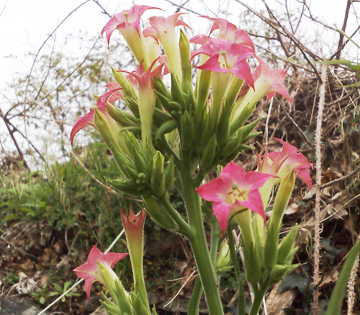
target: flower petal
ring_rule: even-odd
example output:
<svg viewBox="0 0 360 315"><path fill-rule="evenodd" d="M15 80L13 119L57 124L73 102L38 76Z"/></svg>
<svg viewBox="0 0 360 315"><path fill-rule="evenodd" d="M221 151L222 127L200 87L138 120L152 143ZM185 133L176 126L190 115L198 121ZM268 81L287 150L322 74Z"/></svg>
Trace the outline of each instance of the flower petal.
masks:
<svg viewBox="0 0 360 315"><path fill-rule="evenodd" d="M89 113L88 113L83 116L78 117L73 126L70 136L71 145L73 145L73 142L74 138L78 131L79 131L85 127L86 126L91 126L95 127L94 118L94 109L91 109Z"/></svg>
<svg viewBox="0 0 360 315"><path fill-rule="evenodd" d="M218 221L221 229L222 229L224 235L225 231L226 232L228 221L229 216L231 212L233 205L234 204L228 204L216 202L213 205L213 210L214 214Z"/></svg>
<svg viewBox="0 0 360 315"><path fill-rule="evenodd" d="M265 223L266 221L266 216L263 205L260 192L258 190L254 190L250 192L249 191L248 198L246 201L241 201L237 200L236 203L240 204L252 211L260 215L264 220Z"/></svg>

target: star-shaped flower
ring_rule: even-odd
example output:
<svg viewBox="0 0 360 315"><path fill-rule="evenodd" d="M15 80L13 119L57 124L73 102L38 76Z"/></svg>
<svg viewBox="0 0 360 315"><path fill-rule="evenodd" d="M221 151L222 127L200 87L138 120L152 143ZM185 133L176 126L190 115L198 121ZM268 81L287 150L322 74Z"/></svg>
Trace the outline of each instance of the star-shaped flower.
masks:
<svg viewBox="0 0 360 315"><path fill-rule="evenodd" d="M89 299L90 297L90 292L92 284L96 281L98 281L103 284L104 284L102 277L99 272L98 263L101 263L111 274L112 272L116 278L116 274L112 270L116 263L121 260L129 254L127 253L116 253L110 252L106 254L102 253L97 247L97 245L94 245L90 252L88 256L87 262L73 270L77 277L85 279L85 290Z"/></svg>
<svg viewBox="0 0 360 315"><path fill-rule="evenodd" d="M214 202L213 205L213 211L224 234L227 227L229 214L246 208L260 215L265 221L266 217L261 196L258 189L270 178L275 176L274 175L266 174L253 171L247 172L240 166L231 161L222 171L219 178L217 178L201 186L196 190L203 199Z"/></svg>

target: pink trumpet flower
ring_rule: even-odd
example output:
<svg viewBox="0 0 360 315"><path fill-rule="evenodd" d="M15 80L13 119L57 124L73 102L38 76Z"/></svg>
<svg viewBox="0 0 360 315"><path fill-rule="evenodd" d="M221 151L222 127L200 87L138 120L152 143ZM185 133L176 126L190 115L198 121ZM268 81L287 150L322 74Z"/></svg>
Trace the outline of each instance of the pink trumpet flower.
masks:
<svg viewBox="0 0 360 315"><path fill-rule="evenodd" d="M180 82L182 77L181 67L179 46L178 41L175 30L175 26L184 26L190 28L185 22L180 19L180 15L185 13L176 13L166 18L158 16L149 18L150 26L143 31L143 35L146 37L150 36L160 42L165 53L169 61L169 66L172 72L178 76Z"/></svg>
<svg viewBox="0 0 360 315"><path fill-rule="evenodd" d="M254 87L254 80L249 66L245 58L252 56L253 54L253 50L246 46L234 43L226 39L221 39L209 38L208 43L199 48L192 56L192 60L197 54L204 54L210 57L204 64L197 67L202 70L218 72L230 72L235 74L238 78L243 80L252 87ZM199 41L203 41L205 38L198 38Z"/></svg>
<svg viewBox="0 0 360 315"><path fill-rule="evenodd" d="M312 185L309 170L311 168L313 168L313 164L309 162L303 154L299 153L297 148L286 142L280 139L276 138L275 139L283 144L282 151L277 151L269 153L266 151L265 155L261 157L258 154L258 171L261 172L276 175L281 179L285 177L288 173L294 170L296 175L303 180L310 190L312 189Z"/></svg>
<svg viewBox="0 0 360 315"><path fill-rule="evenodd" d="M71 131L70 137L71 145L73 145L73 141L75 136L77 132L84 128L86 126L91 126L95 128L96 128L94 120L94 113L95 111L93 107L88 113L83 116L80 116L75 122ZM104 94L98 98L97 103L97 109L101 111L106 117L109 121L116 124L112 117L108 114L107 109L107 103L111 98L113 94L115 94L115 98L119 96L118 92L122 94L119 87L112 89ZM114 97L113 99L110 101L114 101Z"/></svg>
<svg viewBox="0 0 360 315"><path fill-rule="evenodd" d="M260 215L265 221L266 217L259 189L270 178L275 176L273 175L251 171L246 173L242 167L231 161L222 171L219 178L217 178L203 185L196 189L201 198L213 202L213 211L224 234L225 233L227 226L230 213L235 213L238 211L246 208Z"/></svg>
<svg viewBox="0 0 360 315"><path fill-rule="evenodd" d="M94 245L90 252L88 256L87 262L73 270L77 277L85 279L85 290L88 297L90 300L90 292L92 284L96 281L98 281L104 285L104 280L99 272L98 263L100 263L107 269L109 273L114 275L115 278L117 278L116 274L112 270L116 263L121 260L129 254L127 253L115 253L111 252L106 254L102 253L97 247L97 245Z"/></svg>
<svg viewBox="0 0 360 315"><path fill-rule="evenodd" d="M152 79L156 76L161 76L162 72L163 64L159 65L152 71L151 71L153 67L158 60L157 58L153 62L145 72L141 63L136 71L132 72L122 71L127 73L135 79L130 82L134 85L136 84L135 80L137 81L138 90L139 106L140 117L142 137L143 142L151 141L151 135L153 115L155 107L155 103L156 99L152 86Z"/></svg>
<svg viewBox="0 0 360 315"><path fill-rule="evenodd" d="M184 26L190 28L185 22L180 19L179 16L186 13L177 13L165 18L164 17L156 16L149 18L149 21L151 26L144 30L143 33L145 37L150 36L162 43L168 36L173 34L176 26Z"/></svg>
<svg viewBox="0 0 360 315"><path fill-rule="evenodd" d="M257 102L266 96L268 101L278 93L283 96L291 103L293 103L287 89L283 83L287 73L287 70L277 69L273 69L264 61L260 57L255 57L259 60L259 65L256 69L253 75L255 82L254 86L256 86L254 90L250 89L248 85L243 85L240 91L235 111L233 112L231 120L232 122L238 119L241 115L243 110L247 105L252 103Z"/></svg>
<svg viewBox="0 0 360 315"><path fill-rule="evenodd" d="M210 36L215 30L219 29L218 39L227 39L234 43L241 44L247 46L252 49L253 53L255 53L255 48L253 43L249 35L243 30L238 29L235 25L222 18L212 18L208 16L203 16L201 17L207 18L213 21L214 21L214 23L210 31Z"/></svg>
<svg viewBox="0 0 360 315"><path fill-rule="evenodd" d="M285 97L290 103L294 103L293 102L286 88L283 83L287 73L287 70L281 69L273 69L264 61L261 58L257 57L259 64L254 73L254 77L256 84L257 92L262 91L267 97L268 101L278 93Z"/></svg>
<svg viewBox="0 0 360 315"><path fill-rule="evenodd" d="M134 29L140 38L140 20L141 16L146 10L153 9L158 9L160 8L143 5L135 5L129 10L125 10L119 13L115 14L103 28L101 34L105 33L107 38L108 44L112 34L115 29L118 29L123 35L127 40L128 35L134 35Z"/></svg>

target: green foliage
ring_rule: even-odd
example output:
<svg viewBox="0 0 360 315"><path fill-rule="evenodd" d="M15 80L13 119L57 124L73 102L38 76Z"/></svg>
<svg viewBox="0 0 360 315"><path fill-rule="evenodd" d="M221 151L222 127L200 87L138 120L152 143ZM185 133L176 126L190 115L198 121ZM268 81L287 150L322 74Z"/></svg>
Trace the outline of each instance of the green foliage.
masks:
<svg viewBox="0 0 360 315"><path fill-rule="evenodd" d="M104 245L109 245L114 237L120 232L122 226L118 209L128 208L129 202L123 199L122 194L116 194L98 184L75 159L71 158L67 163L61 164L57 163L47 168L45 173L33 172L12 172L6 175L0 175L1 184L0 189L0 195L1 223L23 220L43 220L60 231L68 230L76 232L82 235L91 236ZM103 143L92 143L81 151L82 162L95 178L105 182L104 177L115 177L118 172L117 166L109 158Z"/></svg>
<svg viewBox="0 0 360 315"><path fill-rule="evenodd" d="M61 295L66 292L71 285L72 285L72 281L66 281L62 288L59 284L55 283L54 285L55 291L51 292L49 295L50 297L53 296ZM80 296L80 294L79 293L75 293L71 291L67 293L62 297L61 301L64 302L66 301L66 297L76 296Z"/></svg>

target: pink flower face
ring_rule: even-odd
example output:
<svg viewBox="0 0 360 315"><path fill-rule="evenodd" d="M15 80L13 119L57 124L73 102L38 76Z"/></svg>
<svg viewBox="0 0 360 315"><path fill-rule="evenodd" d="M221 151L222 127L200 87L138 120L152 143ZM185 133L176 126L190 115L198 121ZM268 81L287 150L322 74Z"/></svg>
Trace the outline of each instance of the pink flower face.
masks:
<svg viewBox="0 0 360 315"><path fill-rule="evenodd" d="M246 173L242 167L231 161L222 171L219 178L217 178L201 186L196 190L202 199L213 202L213 211L224 234L227 227L229 215L233 211L237 211L246 208L262 216L265 222L266 218L263 203L258 189L270 178L275 176L271 175L252 171Z"/></svg>
<svg viewBox="0 0 360 315"><path fill-rule="evenodd" d="M308 162L304 155L298 152L297 148L287 143L280 139L274 138L283 144L283 150L269 153L267 151L263 157L258 156L258 167L259 171L276 175L282 178L291 171L295 170L297 176L302 179L311 191L312 185L309 170L311 168L313 168L313 164Z"/></svg>
<svg viewBox="0 0 360 315"><path fill-rule="evenodd" d="M117 88L112 89L104 94L98 98L97 103L97 109L101 111L108 119L113 120L107 112L107 107L106 103L111 101L112 102L120 98L122 94L119 87L115 87ZM88 113L83 116L80 116L75 122L71 131L70 138L72 146L74 138L78 131L82 130L86 126L91 126L95 128L94 115L95 110L91 109ZM112 81L111 86L115 85Z"/></svg>
<svg viewBox="0 0 360 315"><path fill-rule="evenodd" d="M192 58L199 54L204 54L210 57L203 65L196 67L202 70L218 72L230 72L235 74L240 79L244 80L250 86L254 87L254 80L249 66L245 58L252 56L253 54L253 50L246 46L234 43L226 39L220 39L197 37L196 42L207 42L192 55Z"/></svg>
<svg viewBox="0 0 360 315"><path fill-rule="evenodd" d="M142 5L135 5L129 10L125 10L121 12L114 15L104 27L101 33L102 35L105 31L108 42L109 43L111 35L115 29L126 32L126 31L130 31L134 28L140 37L140 20L141 16L146 10L153 9L157 9L159 8Z"/></svg>
<svg viewBox="0 0 360 315"><path fill-rule="evenodd" d="M128 255L127 253L112 253L112 252L105 254L100 251L97 247L97 245L94 245L90 252L86 263L78 267L73 270L77 277L85 279L85 290L88 297L90 300L90 292L92 284L96 281L102 283L102 279L99 273L98 266L99 261L105 268L112 269L118 261L122 259Z"/></svg>

